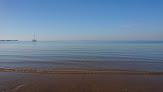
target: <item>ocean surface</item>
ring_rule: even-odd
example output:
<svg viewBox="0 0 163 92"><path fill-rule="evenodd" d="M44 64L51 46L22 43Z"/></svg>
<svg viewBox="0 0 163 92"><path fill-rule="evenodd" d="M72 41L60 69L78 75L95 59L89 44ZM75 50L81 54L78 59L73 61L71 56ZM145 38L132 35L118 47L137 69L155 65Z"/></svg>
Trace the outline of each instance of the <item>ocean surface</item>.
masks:
<svg viewBox="0 0 163 92"><path fill-rule="evenodd" d="M40 41L36 42L24 41L0 41L0 69L6 70L4 69L25 70L30 70L51 71L92 71L115 72L163 72L163 41Z"/></svg>

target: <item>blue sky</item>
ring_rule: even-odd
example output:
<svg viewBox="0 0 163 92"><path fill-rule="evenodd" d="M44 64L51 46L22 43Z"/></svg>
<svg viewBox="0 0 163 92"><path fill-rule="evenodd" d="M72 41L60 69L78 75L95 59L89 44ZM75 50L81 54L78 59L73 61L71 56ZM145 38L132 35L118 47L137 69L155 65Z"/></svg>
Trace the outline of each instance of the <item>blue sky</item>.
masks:
<svg viewBox="0 0 163 92"><path fill-rule="evenodd" d="M33 34L36 33L38 40L163 40L163 0L0 0L0 39L12 39L25 40L29 40L33 39Z"/></svg>

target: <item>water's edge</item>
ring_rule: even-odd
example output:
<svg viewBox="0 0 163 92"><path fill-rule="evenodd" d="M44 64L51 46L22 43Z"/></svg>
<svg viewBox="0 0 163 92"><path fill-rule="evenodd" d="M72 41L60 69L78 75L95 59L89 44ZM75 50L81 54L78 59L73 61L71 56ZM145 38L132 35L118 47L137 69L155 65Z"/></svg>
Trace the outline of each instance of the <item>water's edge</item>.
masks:
<svg viewBox="0 0 163 92"><path fill-rule="evenodd" d="M0 68L0 72L16 72L31 73L36 73L51 74L120 74L135 75L163 75L163 72L110 72L104 71L106 72L102 71L47 71L33 70L23 70L9 69Z"/></svg>

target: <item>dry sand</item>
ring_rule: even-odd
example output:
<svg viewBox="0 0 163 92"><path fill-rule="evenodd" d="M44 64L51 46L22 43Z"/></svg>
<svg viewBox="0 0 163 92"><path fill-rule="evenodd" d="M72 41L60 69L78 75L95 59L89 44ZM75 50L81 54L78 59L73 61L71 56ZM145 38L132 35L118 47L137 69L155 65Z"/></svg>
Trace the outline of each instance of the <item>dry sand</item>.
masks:
<svg viewBox="0 0 163 92"><path fill-rule="evenodd" d="M163 92L163 75L145 75L117 74L49 74L29 73L9 72L0 72L0 92Z"/></svg>

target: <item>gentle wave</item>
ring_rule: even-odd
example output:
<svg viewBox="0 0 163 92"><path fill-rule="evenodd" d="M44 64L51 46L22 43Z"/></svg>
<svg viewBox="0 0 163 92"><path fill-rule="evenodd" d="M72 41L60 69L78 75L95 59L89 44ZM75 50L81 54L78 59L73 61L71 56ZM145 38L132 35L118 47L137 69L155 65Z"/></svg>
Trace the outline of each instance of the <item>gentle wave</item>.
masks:
<svg viewBox="0 0 163 92"><path fill-rule="evenodd" d="M163 75L163 72L109 72L105 71L107 72L101 71L46 71L32 70L23 70L9 69L0 68L0 72L16 72L31 73L37 73L52 74L121 74L136 75Z"/></svg>

